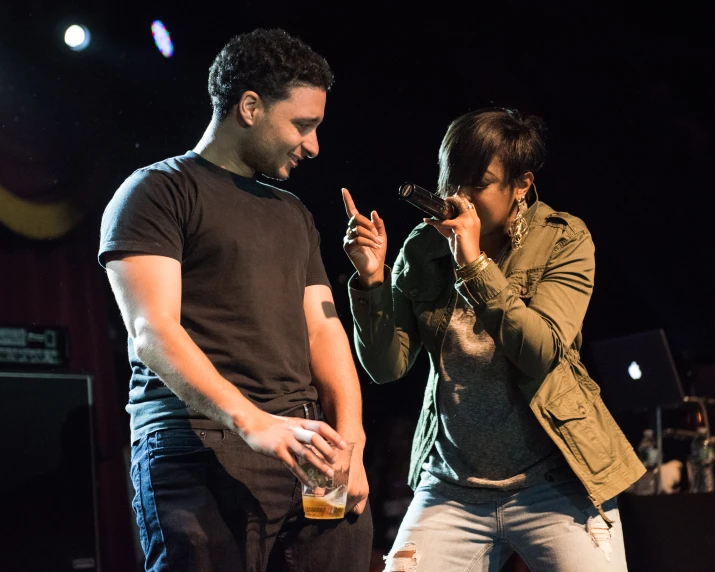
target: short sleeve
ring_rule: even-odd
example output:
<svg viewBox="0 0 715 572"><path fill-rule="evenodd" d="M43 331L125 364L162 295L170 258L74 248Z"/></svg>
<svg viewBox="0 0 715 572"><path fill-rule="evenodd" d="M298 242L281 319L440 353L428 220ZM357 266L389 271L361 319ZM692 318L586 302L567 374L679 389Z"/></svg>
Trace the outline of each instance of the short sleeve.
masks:
<svg viewBox="0 0 715 572"><path fill-rule="evenodd" d="M107 252L120 251L165 256L182 261L186 212L186 200L175 183L164 173L148 169L141 169L132 174L117 190L103 213L100 232L99 263L104 267L106 262L104 256Z"/></svg>
<svg viewBox="0 0 715 572"><path fill-rule="evenodd" d="M310 251L306 276L306 287L314 285L325 285L330 287L330 283L325 270L320 250L320 237L312 216L308 213L308 229L309 235Z"/></svg>

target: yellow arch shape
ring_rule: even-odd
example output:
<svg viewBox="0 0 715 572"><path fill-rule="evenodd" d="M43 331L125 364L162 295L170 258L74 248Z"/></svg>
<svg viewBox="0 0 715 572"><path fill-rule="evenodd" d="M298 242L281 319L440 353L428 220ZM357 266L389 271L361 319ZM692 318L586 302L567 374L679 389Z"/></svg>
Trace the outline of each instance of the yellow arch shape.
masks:
<svg viewBox="0 0 715 572"><path fill-rule="evenodd" d="M51 239L58 238L68 232L83 218L84 214L67 200L49 204L34 203L17 197L0 185L0 223L15 232L31 239Z"/></svg>

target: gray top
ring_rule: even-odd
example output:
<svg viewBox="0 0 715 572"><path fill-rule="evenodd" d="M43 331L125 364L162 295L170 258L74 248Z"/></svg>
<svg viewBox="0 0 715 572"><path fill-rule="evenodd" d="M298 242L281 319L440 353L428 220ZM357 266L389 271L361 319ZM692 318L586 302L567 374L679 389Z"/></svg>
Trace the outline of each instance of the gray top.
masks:
<svg viewBox="0 0 715 572"><path fill-rule="evenodd" d="M517 385L518 372L496 345L463 297L458 295L457 305L451 318L442 349L438 384L439 429L436 441L423 468L422 483L439 488L445 495L467 502L495 500L521 488L544 482L547 472L567 466L566 461L538 422ZM553 480L561 480L561 471L555 471Z"/></svg>

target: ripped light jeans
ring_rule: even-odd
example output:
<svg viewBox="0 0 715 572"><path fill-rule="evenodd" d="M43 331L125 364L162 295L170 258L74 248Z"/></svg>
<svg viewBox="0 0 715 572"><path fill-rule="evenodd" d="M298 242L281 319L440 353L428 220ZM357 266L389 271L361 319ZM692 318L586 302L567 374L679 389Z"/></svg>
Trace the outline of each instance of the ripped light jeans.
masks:
<svg viewBox="0 0 715 572"><path fill-rule="evenodd" d="M557 484L544 484L523 489L497 502L466 504L446 498L427 486L419 486L403 520L391 551L386 559L385 571L423 572L498 572L512 553L516 550L533 572L623 572L627 570L623 536L616 499L603 504L604 513L614 523L610 529L590 502L580 481L571 479Z"/></svg>

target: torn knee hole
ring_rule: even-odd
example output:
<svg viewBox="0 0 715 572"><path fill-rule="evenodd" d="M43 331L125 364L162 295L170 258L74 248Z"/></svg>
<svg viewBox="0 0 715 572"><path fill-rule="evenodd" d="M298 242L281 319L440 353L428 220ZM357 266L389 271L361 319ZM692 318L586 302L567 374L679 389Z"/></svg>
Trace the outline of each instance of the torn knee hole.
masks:
<svg viewBox="0 0 715 572"><path fill-rule="evenodd" d="M406 542L397 550L386 558L385 559L388 565L385 569L385 572L415 572L419 558L417 551L416 543L410 542Z"/></svg>
<svg viewBox="0 0 715 572"><path fill-rule="evenodd" d="M598 547L603 551L607 561L610 561L612 550L611 541L612 533L610 528L600 515L593 517L589 517L586 526L586 530L597 548Z"/></svg>

